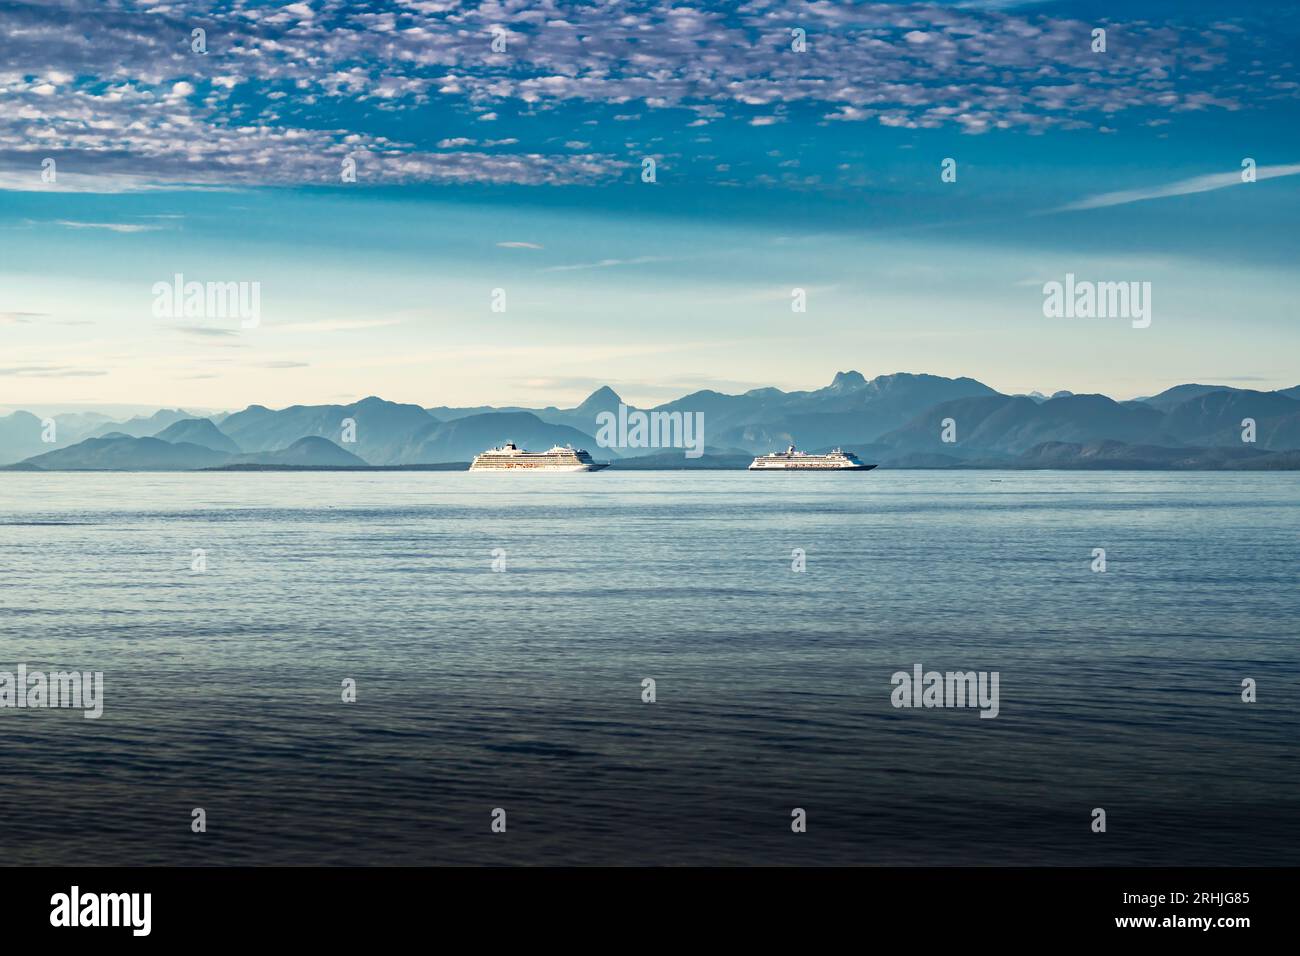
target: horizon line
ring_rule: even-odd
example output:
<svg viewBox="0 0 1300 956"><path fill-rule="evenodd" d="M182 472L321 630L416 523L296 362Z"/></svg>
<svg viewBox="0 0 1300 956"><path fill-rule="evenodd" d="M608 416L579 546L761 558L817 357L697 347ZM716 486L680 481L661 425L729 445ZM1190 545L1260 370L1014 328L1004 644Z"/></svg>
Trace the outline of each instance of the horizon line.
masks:
<svg viewBox="0 0 1300 956"><path fill-rule="evenodd" d="M653 404L630 403L617 388L607 383L595 387L571 405L550 403L527 405L509 402L497 405L487 402L456 404L429 404L385 398L374 392L350 400L294 401L284 405L271 405L257 401L217 408L176 403L70 402L0 403L0 416L25 411L34 415L33 409L56 409L45 413L50 415L94 413L112 415L99 409L128 409L115 413L135 417L147 417L162 411L190 412L199 419L222 414L235 414L257 406L275 411L298 406L349 406L373 399L396 405L413 405L427 411L432 408L464 409L480 408L498 411L506 409L530 410L553 408L560 410L577 408L594 395L608 388L628 408L655 409L703 392L736 397L759 391L775 389L783 394L814 393L831 387L838 377L857 375L868 384L879 379L900 376L929 377L955 381L966 379L976 382L1003 396L1032 398L1036 395L1045 399L1097 395L1118 403L1149 399L1177 387L1192 386L1269 394L1300 387L1300 383L1272 388L1257 388L1226 384L1234 379L1243 380L1240 376L1207 376L1202 380L1188 379L1159 389L1143 391L1125 399L1099 391L1076 391L1069 389L1056 389L1049 393L1040 389L1018 390L1002 390L972 375L949 376L926 372L899 372L884 373L868 378L854 368L836 372L830 383L816 387L787 389L776 386L759 386L741 391L729 392L705 386Z"/></svg>

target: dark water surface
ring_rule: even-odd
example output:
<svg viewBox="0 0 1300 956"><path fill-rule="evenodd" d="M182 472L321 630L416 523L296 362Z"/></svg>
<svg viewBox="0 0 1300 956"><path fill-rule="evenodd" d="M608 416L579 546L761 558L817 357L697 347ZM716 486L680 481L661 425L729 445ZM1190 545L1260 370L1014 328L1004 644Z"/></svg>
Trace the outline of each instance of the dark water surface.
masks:
<svg viewBox="0 0 1300 956"><path fill-rule="evenodd" d="M1032 473L874 471L867 475L752 476L742 472L498 476L440 473L0 474L0 668L103 670L106 702L99 721L68 710L0 710L0 858L5 864L435 863L1300 864L1300 474ZM893 709L890 676L919 662L925 669L1000 672L1000 716L982 720L975 709ZM808 833L790 832L791 808L807 810ZM492 808L507 809L507 833L489 832ZM1107 833L1090 833L1092 808L1107 809ZM193 807L207 810L207 833L190 832ZM1258 703L1241 702L1242 679L1258 681ZM358 702L341 702L343 679L357 680ZM657 681L657 703L641 702L644 677ZM1107 549L1107 572L1090 570L1095 547ZM807 572L791 571L792 549L807 551ZM207 572L191 571L194 549L206 551ZM491 571L495 548L505 549L506 571Z"/></svg>

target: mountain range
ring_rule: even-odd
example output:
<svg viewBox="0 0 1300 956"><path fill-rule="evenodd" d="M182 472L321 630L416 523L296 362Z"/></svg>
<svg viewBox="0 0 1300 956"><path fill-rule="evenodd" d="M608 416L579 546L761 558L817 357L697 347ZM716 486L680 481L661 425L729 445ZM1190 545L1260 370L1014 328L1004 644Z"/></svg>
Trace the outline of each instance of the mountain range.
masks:
<svg viewBox="0 0 1300 956"><path fill-rule="evenodd" d="M425 407L370 397L348 405L298 405L276 410L261 405L205 417L170 408L117 423L92 412L44 419L24 410L0 417L0 465L29 470L180 470L234 467L311 467L410 466L469 461L476 453L509 440L533 450L572 443L619 467L741 467L749 457L793 444L810 452L841 446L885 467L1169 468L1300 468L1300 386L1267 392L1217 385L1183 384L1144 399L1116 401L1100 394L1006 395L972 378L899 373L867 379L857 371L842 371L824 388L802 391L760 388L733 395L705 389L649 409L624 408L623 413L681 413L703 415L705 455L685 460L681 450L656 447L602 447L597 440L604 412L618 419L623 401L613 389L602 386L575 408ZM1253 441L1243 440L1248 420L1253 421Z"/></svg>

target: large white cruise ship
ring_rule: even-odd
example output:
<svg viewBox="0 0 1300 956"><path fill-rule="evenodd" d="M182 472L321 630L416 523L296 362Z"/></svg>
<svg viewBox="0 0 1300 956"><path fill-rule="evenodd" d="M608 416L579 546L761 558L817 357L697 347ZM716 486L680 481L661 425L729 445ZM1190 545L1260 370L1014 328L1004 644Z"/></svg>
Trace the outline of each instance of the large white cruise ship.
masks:
<svg viewBox="0 0 1300 956"><path fill-rule="evenodd" d="M512 442L508 442L500 447L491 449L476 456L470 467L469 471L488 471L521 470L559 472L585 472L596 471L607 467L607 463L596 463L587 451L569 446L555 446L545 453L527 451L518 447Z"/></svg>
<svg viewBox="0 0 1300 956"><path fill-rule="evenodd" d="M796 450L792 444L783 452L774 452L764 456L755 457L748 470L761 471L831 470L840 471L869 471L877 465L863 463L853 454L837 448L824 455L809 454Z"/></svg>

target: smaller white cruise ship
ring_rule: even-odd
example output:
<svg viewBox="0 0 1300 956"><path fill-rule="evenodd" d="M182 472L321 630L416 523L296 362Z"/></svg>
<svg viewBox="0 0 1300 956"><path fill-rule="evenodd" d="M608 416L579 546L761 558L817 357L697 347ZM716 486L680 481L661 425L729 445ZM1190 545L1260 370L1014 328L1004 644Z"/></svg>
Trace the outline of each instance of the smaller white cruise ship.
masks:
<svg viewBox="0 0 1300 956"><path fill-rule="evenodd" d="M792 444L783 452L775 452L755 458L748 469L755 471L801 471L806 470L833 471L869 471L877 466L873 464L865 464L853 454L837 448L826 454L809 454L796 450Z"/></svg>
<svg viewBox="0 0 1300 956"><path fill-rule="evenodd" d="M517 446L511 441L501 446L488 450L475 457L469 471L494 471L517 470L560 472L587 472L600 470L607 467L607 463L596 463L587 451L569 446L555 446L546 452L530 452Z"/></svg>

